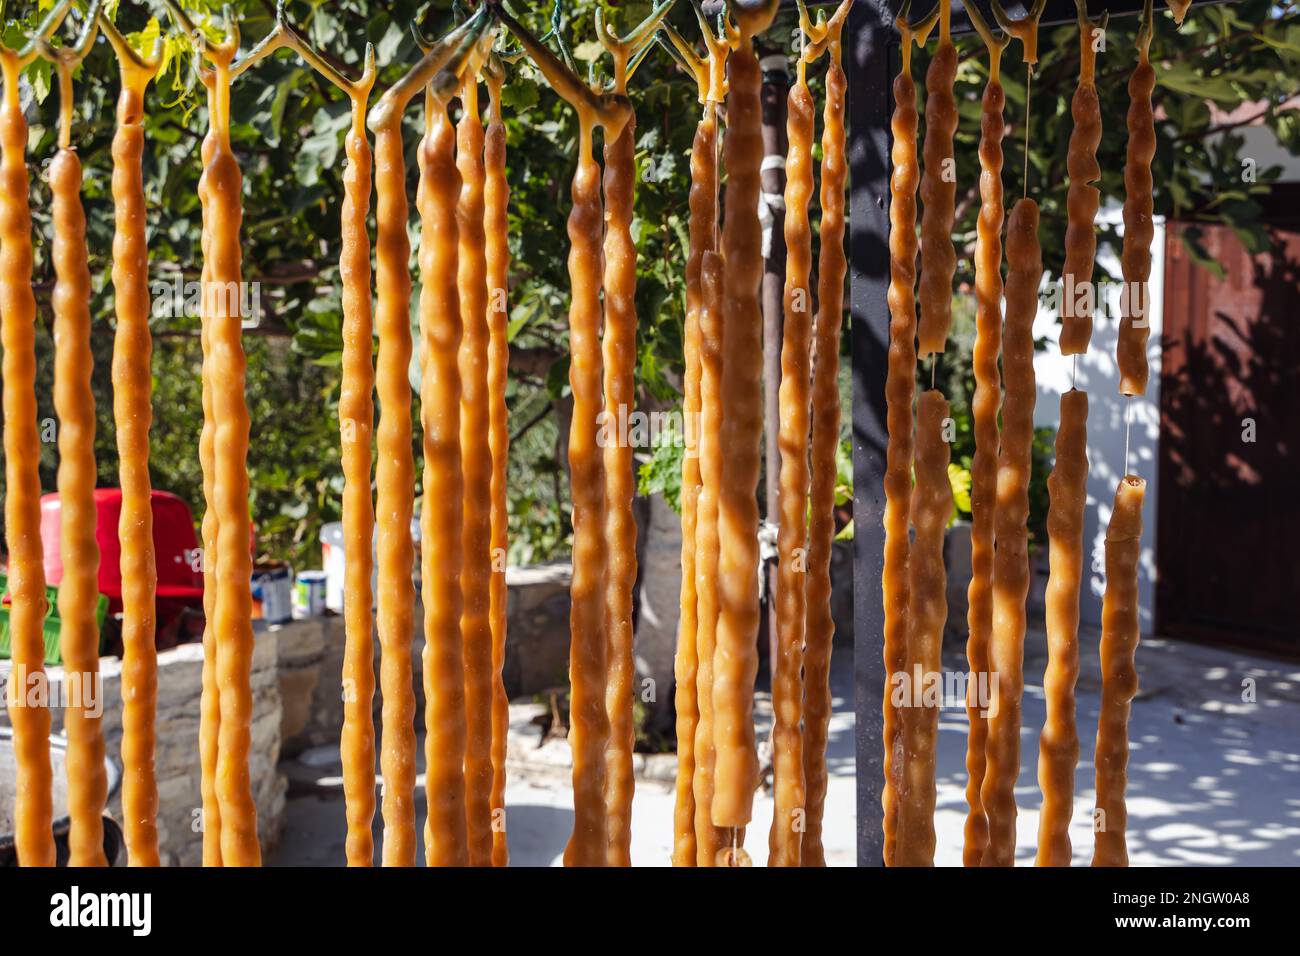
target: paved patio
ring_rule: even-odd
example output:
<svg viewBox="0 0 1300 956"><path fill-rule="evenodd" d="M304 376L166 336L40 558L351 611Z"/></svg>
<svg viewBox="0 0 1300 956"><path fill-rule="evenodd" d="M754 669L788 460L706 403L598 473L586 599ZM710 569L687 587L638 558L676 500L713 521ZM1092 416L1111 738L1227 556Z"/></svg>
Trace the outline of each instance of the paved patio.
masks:
<svg viewBox="0 0 1300 956"><path fill-rule="evenodd" d="M1300 665L1184 642L1153 638L1142 641L1138 654L1140 689L1131 712L1128 800L1128 842L1131 866L1216 865L1293 866L1300 864ZM1038 735L1046 714L1041 682L1046 658L1044 633L1031 631L1026 644L1026 682L1021 739L1022 766L1015 792L1019 809L1017 864L1033 864L1041 798L1037 783ZM1092 854L1091 813L1095 798L1093 758L1100 692L1097 631L1082 633L1077 719L1081 744L1072 835L1075 865L1088 865ZM947 710L941 718L938 761L939 789L936 819L939 865L959 865L966 804L964 795L967 722L964 710ZM945 668L965 668L963 651L945 648Z"/></svg>
<svg viewBox="0 0 1300 956"><path fill-rule="evenodd" d="M511 866L558 866L573 823L568 746L563 740L551 740L539 749L540 728L530 722L540 708L527 702L511 706L511 749L506 791L507 827ZM338 865L344 860L342 796L337 748L318 748L280 766L291 778L283 837L268 865ZM832 671L833 712L828 743L829 784L824 822L824 839L829 865L852 866L855 859L855 797L851 647L836 645ZM670 862L673 828L675 758L666 754L649 760L637 782L633 804L632 861L635 866L667 866ZM759 793L745 846L756 865L765 865L772 808L770 793ZM766 738L771 722L770 696L760 691L755 704L760 742ZM423 774L417 780L417 823L424 827ZM419 768L423 769L422 737Z"/></svg>
<svg viewBox="0 0 1300 956"><path fill-rule="evenodd" d="M1140 692L1132 711L1129 798L1129 846L1132 865L1300 865L1300 665L1180 642L1148 638L1139 649ZM512 708L512 756L507 794L509 840L513 865L557 865L573 823L564 742L552 741L539 750L540 730L529 722L536 709L526 704ZM291 779L284 837L269 862L275 865L332 865L343 861L343 810L336 748L320 748L282 766ZM828 862L833 866L854 864L855 799L851 649L837 645L832 671L834 707L829 750L830 782L825 819ZM1019 864L1032 864L1038 823L1037 741L1044 714L1041 678L1045 661L1045 637L1032 631L1027 640L1021 775L1017 784ZM963 708L951 708L942 713L938 752L937 863L960 866L964 816L966 716ZM1094 798L1092 761L1100 686L1095 631L1084 631L1078 705L1081 746L1073 837L1076 865L1086 865L1091 855L1090 813ZM640 866L668 865L672 831L672 757L653 759L645 770L653 779L638 780L633 812L633 863ZM746 845L756 865L765 863L772 797L760 793ZM770 701L760 692L756 705L762 741L770 724ZM964 652L956 646L945 650L945 668L964 670Z"/></svg>

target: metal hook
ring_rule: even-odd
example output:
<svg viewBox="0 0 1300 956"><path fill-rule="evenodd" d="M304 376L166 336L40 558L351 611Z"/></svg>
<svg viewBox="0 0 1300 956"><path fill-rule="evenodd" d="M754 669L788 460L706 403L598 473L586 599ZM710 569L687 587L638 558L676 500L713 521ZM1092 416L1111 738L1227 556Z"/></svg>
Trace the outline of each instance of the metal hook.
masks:
<svg viewBox="0 0 1300 956"><path fill-rule="evenodd" d="M564 38L562 30L563 24L563 15L562 0L553 0L549 29L537 41L544 44L549 39L554 37L560 52L560 57L567 68L576 74L578 68Z"/></svg>

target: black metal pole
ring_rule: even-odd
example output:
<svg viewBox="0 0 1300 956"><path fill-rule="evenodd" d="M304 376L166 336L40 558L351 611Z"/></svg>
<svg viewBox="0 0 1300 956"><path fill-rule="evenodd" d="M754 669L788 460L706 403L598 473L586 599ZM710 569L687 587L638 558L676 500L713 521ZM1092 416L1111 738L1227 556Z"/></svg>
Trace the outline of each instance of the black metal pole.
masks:
<svg viewBox="0 0 1300 956"><path fill-rule="evenodd" d="M786 54L783 49L772 50L759 46L758 50L763 71L761 100L764 161L761 176L762 202L771 218L764 226L767 238L760 300L763 318L765 493L765 519L775 525L779 519L779 479L781 462L778 438L780 424L779 403L784 301L783 297L787 254L784 235L784 204L785 173L783 165L788 146L786 132L786 111L789 82ZM773 559L764 562L769 679L773 681L777 658L777 561Z"/></svg>
<svg viewBox="0 0 1300 956"><path fill-rule="evenodd" d="M854 662L857 801L857 865L883 866L882 795L883 771L882 704L885 681L883 654L883 611L880 584L883 567L883 486L887 437L885 391L889 328L887 293L889 281L888 231L892 13L886 0L858 0L849 16L845 49L848 54L850 199L849 240L853 398L852 442L854 465Z"/></svg>

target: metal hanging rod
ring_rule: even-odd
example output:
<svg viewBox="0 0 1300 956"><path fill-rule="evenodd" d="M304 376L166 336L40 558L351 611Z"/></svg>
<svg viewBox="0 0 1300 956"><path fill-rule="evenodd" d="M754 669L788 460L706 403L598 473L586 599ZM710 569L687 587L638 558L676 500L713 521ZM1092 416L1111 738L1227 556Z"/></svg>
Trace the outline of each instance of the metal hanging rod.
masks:
<svg viewBox="0 0 1300 956"><path fill-rule="evenodd" d="M898 39L892 24L901 4L896 0L856 0L853 13L860 16L863 9L872 18L886 24L896 43ZM1048 0L1040 21L1040 27L1077 23L1077 16L1074 0ZM1095 16L1107 11L1112 18L1139 15L1143 6L1142 0L1089 0L1089 12ZM966 14L964 0L952 0L952 34L957 36L975 34L975 29ZM1008 0L1003 6L1007 13L1016 19L1028 13L1029 4L1021 0ZM704 0L703 7L708 16L715 16L726 7L725 0ZM976 5L989 23L994 22L991 4L986 0L981 0ZM805 0L808 8L836 6L839 0ZM1195 0L1193 8L1232 2L1234 0ZM794 12L797 8L795 0L781 0L780 10ZM929 6L925 2L914 3L916 13L923 13ZM1156 0L1158 14L1164 5L1162 0Z"/></svg>

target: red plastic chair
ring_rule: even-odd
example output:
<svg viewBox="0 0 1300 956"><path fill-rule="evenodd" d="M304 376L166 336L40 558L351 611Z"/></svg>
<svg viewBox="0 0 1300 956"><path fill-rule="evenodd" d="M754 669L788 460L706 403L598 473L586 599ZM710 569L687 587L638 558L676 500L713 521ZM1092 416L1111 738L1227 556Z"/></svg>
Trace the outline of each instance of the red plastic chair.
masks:
<svg viewBox="0 0 1300 956"><path fill-rule="evenodd" d="M169 646L187 638L174 633L176 624L188 609L202 609L203 576L195 557L199 546L190 509L183 499L167 492L153 491L152 495L153 537L157 575L157 630L159 648ZM118 615L122 611L120 553L118 530L123 494L118 488L99 488L94 492L97 511L96 538L100 552L98 590L109 598L109 615ZM59 542L61 519L61 504L58 493L44 495L41 500L41 533L46 581L51 586L61 583L63 571Z"/></svg>

